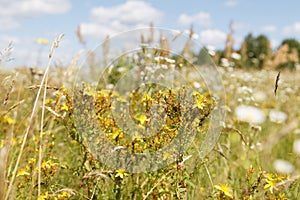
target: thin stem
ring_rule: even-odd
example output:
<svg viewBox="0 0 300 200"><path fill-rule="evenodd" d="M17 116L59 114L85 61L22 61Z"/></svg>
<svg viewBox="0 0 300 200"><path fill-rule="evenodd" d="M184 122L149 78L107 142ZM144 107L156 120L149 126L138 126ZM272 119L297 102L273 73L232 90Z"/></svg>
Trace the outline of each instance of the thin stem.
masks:
<svg viewBox="0 0 300 200"><path fill-rule="evenodd" d="M45 111L45 106L46 98L47 88L48 78L48 74L46 74L46 77L44 86L44 90L42 106L42 113L40 127L40 134L39 151L38 168L38 199L40 199L41 189L41 170L42 156L42 152L43 134L44 117Z"/></svg>
<svg viewBox="0 0 300 200"><path fill-rule="evenodd" d="M25 146L29 132L33 123L33 120L36 113L38 102L41 92L43 86L45 81L52 62L53 56L53 50L58 47L59 40L62 38L63 34L60 34L53 43L53 44L50 50L49 58L47 66L44 74L39 87L34 103L34 105L29 119L29 123L27 128L25 131L24 135L16 163L15 164L15 168L14 168L12 176L10 182L5 198L5 200L8 200L9 196L13 186L16 176L20 162Z"/></svg>

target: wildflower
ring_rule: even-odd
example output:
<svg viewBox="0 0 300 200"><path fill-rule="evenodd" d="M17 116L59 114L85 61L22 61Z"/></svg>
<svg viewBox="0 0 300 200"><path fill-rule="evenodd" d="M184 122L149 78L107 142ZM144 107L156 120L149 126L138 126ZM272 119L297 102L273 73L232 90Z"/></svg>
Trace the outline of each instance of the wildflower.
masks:
<svg viewBox="0 0 300 200"><path fill-rule="evenodd" d="M281 173L282 174L289 174L293 172L294 170L294 166L289 162L281 159L277 159L273 164L273 166L277 172Z"/></svg>
<svg viewBox="0 0 300 200"><path fill-rule="evenodd" d="M47 192L41 195L40 196L39 200L46 200L50 199L51 195L50 196L48 192Z"/></svg>
<svg viewBox="0 0 300 200"><path fill-rule="evenodd" d="M59 163L53 163L52 160L47 160L49 161L43 161L41 167L42 171L49 173L49 175L54 175L52 174L56 173L57 170L56 167L58 164Z"/></svg>
<svg viewBox="0 0 300 200"><path fill-rule="evenodd" d="M146 116L144 115L140 115L140 116L136 118L140 123L142 125L144 125L148 120Z"/></svg>
<svg viewBox="0 0 300 200"><path fill-rule="evenodd" d="M142 99L142 102L150 102L154 100L153 98L148 95L150 94L145 94Z"/></svg>
<svg viewBox="0 0 300 200"><path fill-rule="evenodd" d="M233 196L232 189L228 186L224 184L220 185L222 186L217 185L213 186L218 190L221 191L223 194L232 199L233 199Z"/></svg>
<svg viewBox="0 0 300 200"><path fill-rule="evenodd" d="M253 94L254 101L255 100L258 102L264 102L267 98L267 97L265 93L261 91L258 91L254 93Z"/></svg>
<svg viewBox="0 0 300 200"><path fill-rule="evenodd" d="M264 122L265 120L265 116L264 112L260 109L255 107L243 105L239 106L238 106L235 111L235 114L238 120L247 122L253 124L260 124Z"/></svg>
<svg viewBox="0 0 300 200"><path fill-rule="evenodd" d="M71 196L71 194L65 191L64 191L58 195L56 195L58 196L53 199L57 200L62 200L69 199Z"/></svg>
<svg viewBox="0 0 300 200"><path fill-rule="evenodd" d="M117 172L115 176L116 178L119 177L122 179L123 179L125 175L126 176L129 174L125 173L125 169L120 169L115 171Z"/></svg>
<svg viewBox="0 0 300 200"><path fill-rule="evenodd" d="M113 139L119 138L119 139L123 138L123 132L118 129L119 130L114 131L113 135L112 136Z"/></svg>
<svg viewBox="0 0 300 200"><path fill-rule="evenodd" d="M211 45L207 45L206 48L208 52L208 54L212 55L210 56L215 56L216 54L216 48L215 47Z"/></svg>
<svg viewBox="0 0 300 200"><path fill-rule="evenodd" d="M165 57L165 61L172 64L175 63L175 60L167 58L168 57Z"/></svg>
<svg viewBox="0 0 300 200"><path fill-rule="evenodd" d="M198 89L199 88L201 87L200 83L199 83L195 81L194 83L193 81L193 86Z"/></svg>
<svg viewBox="0 0 300 200"><path fill-rule="evenodd" d="M276 191L278 189L277 186L280 182L284 181L287 177L280 175L273 174L269 173L265 174L264 175L264 179L266 183L264 186L264 189L269 189L272 194L275 188Z"/></svg>
<svg viewBox="0 0 300 200"><path fill-rule="evenodd" d="M5 122L10 125L15 124L15 120L14 120L10 117L8 115L4 115L3 120Z"/></svg>
<svg viewBox="0 0 300 200"><path fill-rule="evenodd" d="M64 104L61 106L61 110L64 111L68 111L69 109L68 105Z"/></svg>
<svg viewBox="0 0 300 200"><path fill-rule="evenodd" d="M293 152L298 155L300 155L300 139L296 140L295 140L293 144Z"/></svg>
<svg viewBox="0 0 300 200"><path fill-rule="evenodd" d="M196 97L196 107L197 107L201 110L203 110L207 104L207 100L206 100L205 96L204 96L197 92L194 92L193 95L194 96Z"/></svg>
<svg viewBox="0 0 300 200"><path fill-rule="evenodd" d="M234 51L231 55L231 59L232 58L236 60L240 60L241 59L241 55L235 52Z"/></svg>
<svg viewBox="0 0 300 200"><path fill-rule="evenodd" d="M295 129L293 133L296 134L300 134L300 129Z"/></svg>
<svg viewBox="0 0 300 200"><path fill-rule="evenodd" d="M252 94L253 92L253 91L250 87L244 86L240 87L237 89L238 94L239 93L244 94Z"/></svg>
<svg viewBox="0 0 300 200"><path fill-rule="evenodd" d="M36 163L36 158L30 158L28 162L29 165L32 165Z"/></svg>
<svg viewBox="0 0 300 200"><path fill-rule="evenodd" d="M221 58L221 66L226 67L230 67L230 63L228 59L224 58Z"/></svg>
<svg viewBox="0 0 300 200"><path fill-rule="evenodd" d="M274 179L272 174L267 174L266 179L265 178L266 183L264 187L264 189L269 189L272 194L273 192L274 191L272 190L277 189L276 186L276 179Z"/></svg>
<svg viewBox="0 0 300 200"><path fill-rule="evenodd" d="M269 114L270 121L278 123L282 123L286 121L287 117L287 114L283 112L275 110L271 110Z"/></svg>
<svg viewBox="0 0 300 200"><path fill-rule="evenodd" d="M164 152L163 155L163 159L164 161L170 159L172 159L172 157L170 153L166 152Z"/></svg>
<svg viewBox="0 0 300 200"><path fill-rule="evenodd" d="M17 177L20 176L28 176L31 174L24 169L22 169L18 171L20 172L17 173Z"/></svg>

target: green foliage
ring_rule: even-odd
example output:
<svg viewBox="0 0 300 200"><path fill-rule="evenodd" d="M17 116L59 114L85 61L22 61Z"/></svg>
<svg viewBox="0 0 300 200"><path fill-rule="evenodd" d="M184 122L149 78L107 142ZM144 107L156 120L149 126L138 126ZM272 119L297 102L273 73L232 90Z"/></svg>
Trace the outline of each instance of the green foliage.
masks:
<svg viewBox="0 0 300 200"><path fill-rule="evenodd" d="M285 44L287 44L289 48L289 53L291 53L291 52L294 47L297 51L298 53L298 57L300 61L300 44L297 40L292 38L293 39L286 39L282 41L281 46Z"/></svg>
<svg viewBox="0 0 300 200"><path fill-rule="evenodd" d="M66 74L66 68L60 67L54 68L46 93L47 100L45 106L40 99L39 107L45 108L44 123L40 125L43 112L36 112L25 145L24 150L9 199L41 199L45 200L82 199L276 199L298 199L300 188L298 172L300 168L299 155L293 151L295 140L299 139L299 135L293 133L299 132L299 117L299 79L299 72L281 74L285 81L278 89L277 96L273 98L274 77L270 75L270 71L254 71L250 73L245 70L221 71L227 93L226 105L224 109L228 110L222 133L212 152L204 158L200 160L198 149L210 124L210 115L218 105L207 91L195 91L189 86L162 89L153 84L146 84L143 91L136 89L129 92L126 96L105 89L108 84L114 84L129 70L137 63L141 66L152 63L154 57L159 57L155 63L175 67L178 71L185 66L182 58L174 57L167 58L158 53L144 49L145 52L139 53L136 62L126 55L103 73L107 78L98 89L86 83L78 87L67 87L74 84L67 78L59 78ZM0 96L0 199L4 199L6 189L11 180L20 146L24 138L24 131L28 126L28 120L41 78L35 76L26 69L16 69L14 73L8 74L1 71L0 78L2 89ZM99 153L107 150L101 139L105 139L112 145L122 147L131 152L139 154L157 151L177 138L182 123L185 134L181 136L183 146L194 128L196 128L195 138L189 148L175 155L166 153L162 160L176 157L176 161L158 170L141 173L131 173L122 168L113 169L98 160L96 155L88 150L95 150ZM261 124L252 124L238 120L234 113L235 108L241 104L254 105L266 113L271 109L281 110L288 114L288 119L283 123L274 122L268 118ZM263 64L263 55L268 55L267 40L263 35L256 38L249 34L247 38L247 54L252 58L247 62L254 68L261 68ZM112 115L113 101L117 103L129 104L131 119L138 128L135 137L128 137L115 121L117 118L126 124L125 110L118 112L116 116ZM144 137L142 133L150 128L152 121L150 113L155 104L166 113L163 126L150 137ZM276 159L286 159L295 167L294 174L284 174L275 170L273 164ZM96 137L88 138L89 134L98 132L92 130L96 125L102 129L104 133L100 139ZM82 114L77 119L83 126L76 126L74 114ZM206 50L202 49L198 56L206 62L207 57L202 57ZM86 142L91 139L95 146L90 149ZM195 73L187 67L183 70L186 74ZM195 83L192 76L188 76L187 83ZM43 154L39 170L39 153ZM188 96L191 101L178 101ZM120 159L104 154L108 159ZM197 114L189 116L187 110ZM261 63L251 60L261 58ZM39 133L43 126L42 139ZM42 180L39 184L38 174ZM294 40L291 45L297 46ZM40 192L37 186L41 185ZM255 92L261 92L258 96Z"/></svg>
<svg viewBox="0 0 300 200"><path fill-rule="evenodd" d="M129 173L122 169L111 169L100 162L86 149L78 131L74 125L72 93L64 87L54 87L48 90L48 96L43 138L43 159L41 163L41 176L42 182L40 199L168 199L297 199L300 188L298 179L277 173L272 166L273 161L278 158L284 158L291 161L296 169L300 169L300 164L292 150L293 141L299 137L289 130L286 136L281 135L299 115L297 95L300 91L296 84L300 81L292 78L300 72L288 73L283 74L287 84L280 86L277 96L280 99L288 95L284 104L277 100L271 98L262 102L257 101L253 102L263 109L277 108L289 113L289 120L284 124L279 124L266 120L260 127L236 120L232 111L228 113L225 127L217 145L214 149L205 159L200 160L191 148L174 163L155 172L139 173ZM184 94L183 90L161 91L153 89L149 95L144 95L137 91L131 93L132 115L136 117L135 122L142 128L152 122L147 119L147 113L153 104L158 104L158 100L165 101L167 113L167 126L156 138L148 138L138 137L130 143L125 134L119 130L108 112L111 108L111 98L117 95L104 90L95 90L86 84L83 88L82 94L96 100L96 114L90 116L96 118L105 131L110 142L116 145L122 145L135 152L152 151L156 150L176 136L178 124L180 120L175 96L180 93ZM6 99L8 95L7 105L1 104L0 126L2 131L0 139L0 145L1 157L9 147L8 159L2 159L1 171L7 171L6 179L0 178L1 189L6 187L7 181L11 176L10 166L14 164L22 139L23 131L27 126L27 119L36 90L26 88L33 83L26 70L19 72L19 78L14 85L14 89L7 95L12 81L5 74L0 75L5 89L0 99ZM16 179L14 199L26 199L37 197L37 179L38 145L41 141L37 134L39 127L35 126L30 134ZM242 94L237 91L242 86L252 87L254 91L265 91L266 95L271 96L273 91L265 88L273 88L274 78L266 75L270 72L260 71L254 71L250 73L243 71L223 73L225 87L230 89L228 93L228 107L233 111L238 104L237 99L241 98L246 100L249 94ZM198 122L205 119L199 127L205 130L211 110L210 103L211 97L207 94L193 93L194 109L203 109L202 116L198 116ZM252 75L254 81L244 81L241 77L247 73ZM25 102L8 111L16 102L18 97ZM56 70L55 74L64 72L64 68ZM284 92L288 86L293 90L288 93ZM38 112L35 123L37 124L40 117ZM15 108L18 116L12 115ZM12 127L16 128L11 136ZM89 122L86 117L83 121ZM190 159L184 160L190 155ZM143 105L137 107L133 105Z"/></svg>
<svg viewBox="0 0 300 200"><path fill-rule="evenodd" d="M249 68L253 68L262 69L264 66L265 61L269 54L270 54L270 50L268 38L264 35L260 35L256 37L254 37L250 32L244 39L246 43L247 53L248 58L247 58L246 62L246 66Z"/></svg>
<svg viewBox="0 0 300 200"><path fill-rule="evenodd" d="M279 70L288 69L292 71L294 71L296 68L296 64L298 64L293 61L288 61L287 63L283 63L279 64L276 68Z"/></svg>

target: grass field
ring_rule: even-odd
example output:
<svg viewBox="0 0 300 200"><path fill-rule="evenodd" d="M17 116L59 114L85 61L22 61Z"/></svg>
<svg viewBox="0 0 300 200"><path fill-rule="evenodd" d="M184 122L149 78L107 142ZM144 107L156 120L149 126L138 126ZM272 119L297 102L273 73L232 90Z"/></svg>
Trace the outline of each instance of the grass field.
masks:
<svg viewBox="0 0 300 200"><path fill-rule="evenodd" d="M0 70L1 91L0 100L0 199L151 199L300 199L299 175L300 135L299 121L300 113L299 107L300 103L300 71L282 71L275 97L274 90L275 80L278 72L270 70L252 71L229 68L219 68L226 93L225 105L223 109L227 111L223 128L218 141L211 152L203 159L198 158L192 147L178 157L177 161L156 171L140 173L130 173L122 168L112 169L98 161L87 149L84 136L74 125L74 106L71 100L74 94L71 86L74 80L73 65L65 67L48 68L50 73L42 73L26 68L17 68L9 70ZM179 113L175 96L183 92L178 90L154 92L149 97L136 93L132 94L132 102L136 123L143 127L150 123L146 116L137 114L148 110L161 98L165 99L167 114L167 122L160 134L147 140L136 136L133 142L124 136L123 132L118 129L111 116L106 113L110 108L112 94L102 90L92 90L86 84L81 92L96 100L96 117L101 128L105 130L106 136L114 145L126 147L132 152L156 151L173 139L178 133ZM203 114L196 117L198 135L206 130L213 103L211 97L204 93L195 95L196 107ZM99 143L97 148L107 148ZM135 110L134 105L143 105ZM89 122L87 118L80 120ZM187 103L184 108L190 108Z"/></svg>

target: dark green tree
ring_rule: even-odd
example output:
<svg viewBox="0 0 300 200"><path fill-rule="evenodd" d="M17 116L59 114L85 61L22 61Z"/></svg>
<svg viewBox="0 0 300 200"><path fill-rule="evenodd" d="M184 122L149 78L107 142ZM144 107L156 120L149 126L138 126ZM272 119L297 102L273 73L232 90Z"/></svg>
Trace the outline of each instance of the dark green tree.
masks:
<svg viewBox="0 0 300 200"><path fill-rule="evenodd" d="M285 44L287 44L289 47L289 52L290 54L293 48L297 49L299 61L300 59L300 44L296 39L290 38L288 39L286 39L282 41L281 46Z"/></svg>
<svg viewBox="0 0 300 200"><path fill-rule="evenodd" d="M268 38L264 35L260 35L256 37L253 36L252 33L249 33L245 38L247 53L246 52L247 57L245 65L250 68L255 68L262 69L265 63L266 59L270 54L270 47Z"/></svg>

